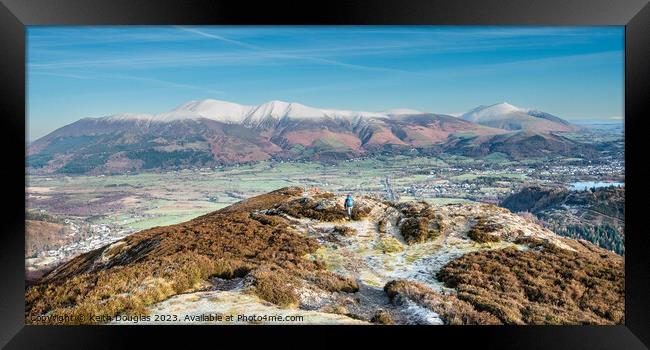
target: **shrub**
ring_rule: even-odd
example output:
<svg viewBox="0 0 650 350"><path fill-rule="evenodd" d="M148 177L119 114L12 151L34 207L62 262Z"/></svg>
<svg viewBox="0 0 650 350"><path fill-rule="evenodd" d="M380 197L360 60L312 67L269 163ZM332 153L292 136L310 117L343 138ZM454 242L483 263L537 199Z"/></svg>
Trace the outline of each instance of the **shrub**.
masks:
<svg viewBox="0 0 650 350"><path fill-rule="evenodd" d="M340 292L353 293L359 291L359 286L357 282L353 279L348 277L344 277L333 273L328 271L316 271L313 280L318 287L324 290L331 292Z"/></svg>
<svg viewBox="0 0 650 350"><path fill-rule="evenodd" d="M296 291L298 284L297 279L281 269L267 267L263 267L250 272L253 279L254 293L262 299L270 302L279 306L286 307L297 306L299 303L299 297Z"/></svg>
<svg viewBox="0 0 650 350"><path fill-rule="evenodd" d="M288 215L299 218L308 218L323 221L337 221L345 219L347 214L341 204L338 204L331 207L321 208L320 206L320 202L308 197L304 197L280 203L277 207L278 210Z"/></svg>
<svg viewBox="0 0 650 350"><path fill-rule="evenodd" d="M393 318L391 316L387 311L383 310L378 310L372 317L370 321L373 323L385 325L390 325L394 324Z"/></svg>
<svg viewBox="0 0 650 350"><path fill-rule="evenodd" d="M336 197L336 195L330 192L321 192L313 196L314 198L319 199L331 199Z"/></svg>
<svg viewBox="0 0 650 350"><path fill-rule="evenodd" d="M580 248L576 242L576 252L558 248L548 243L532 240L528 244L539 244L535 250L522 251L512 248L474 252L452 261L438 272L437 277L448 287L458 290L458 298L470 303L478 310L489 312L506 324L621 324L624 320L624 282L623 259L594 246ZM607 254L605 259L601 254Z"/></svg>
<svg viewBox="0 0 650 350"><path fill-rule="evenodd" d="M231 260L219 259L214 262L214 268L210 277L217 277L227 279L242 277L246 276L254 267L252 264L241 261L235 260Z"/></svg>
<svg viewBox="0 0 650 350"><path fill-rule="evenodd" d="M477 223L469 230L468 235L469 238L479 243L496 242L500 241L499 237L489 233L495 232L503 228L502 225L494 223L489 222L484 218L479 218Z"/></svg>
<svg viewBox="0 0 650 350"><path fill-rule="evenodd" d="M429 219L425 217L413 217L404 219L401 225L400 230L402 235L408 244L412 244L419 243L426 241L429 237Z"/></svg>
<svg viewBox="0 0 650 350"><path fill-rule="evenodd" d="M393 303L400 303L400 296L410 300L437 313L446 325L472 325L482 324L486 325L495 324L500 324L499 320L491 314L478 310L468 303L459 299L453 295L438 294L424 285L417 282L402 280L394 280L389 282L384 286L384 290Z"/></svg>
<svg viewBox="0 0 650 350"><path fill-rule="evenodd" d="M497 242L501 241L499 240L501 239L497 236L480 231L473 228L468 233L468 237L474 241L478 243Z"/></svg>
<svg viewBox="0 0 650 350"><path fill-rule="evenodd" d="M405 240L409 244L413 244L420 243L437 238L443 230L443 227L441 223L437 221L432 221L426 217L413 217L404 219L400 227L400 231Z"/></svg>
<svg viewBox="0 0 650 350"><path fill-rule="evenodd" d="M408 244L415 244L420 243L437 238L444 230L444 225L441 219L427 203L423 202L417 202L415 203L408 203L400 204L398 208L406 218L401 219L400 228L400 232Z"/></svg>
<svg viewBox="0 0 650 350"><path fill-rule="evenodd" d="M338 226L334 226L333 231L338 234L345 236L350 236L355 235L357 234L357 230L351 227L340 225L336 225Z"/></svg>
<svg viewBox="0 0 650 350"><path fill-rule="evenodd" d="M371 211L371 208L367 207L354 207L352 211L352 215L351 216L352 220L358 221L368 217Z"/></svg>
<svg viewBox="0 0 650 350"><path fill-rule="evenodd" d="M49 312L53 316L85 316L84 320L75 319L72 323L95 323L87 316L110 317L120 314L144 314L146 306L163 300L175 294L184 292L194 287L213 272L213 265L210 258L189 253L169 256L157 261L149 261L145 263L126 266L117 266L109 270L103 270L93 273L88 273L67 277L65 281L33 285L26 292L26 317L28 323L33 323L31 317ZM161 271L162 266L167 268Z"/></svg>

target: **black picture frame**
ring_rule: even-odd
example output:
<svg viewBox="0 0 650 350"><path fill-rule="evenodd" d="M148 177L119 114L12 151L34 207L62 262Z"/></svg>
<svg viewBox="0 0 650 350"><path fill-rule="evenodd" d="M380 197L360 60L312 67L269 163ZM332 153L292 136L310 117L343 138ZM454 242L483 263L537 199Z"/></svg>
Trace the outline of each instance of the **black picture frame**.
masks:
<svg viewBox="0 0 650 350"><path fill-rule="evenodd" d="M42 348L115 348L137 344L136 339L151 345L156 341L187 348L191 341L206 340L217 347L227 340L236 341L232 346L249 346L252 341L268 342L272 339L302 347L328 343L337 346L356 340L366 345L390 339L414 346L479 346L483 349L534 348L575 349L646 349L650 342L650 267L648 256L650 241L645 223L650 201L643 183L648 174L645 151L648 147L645 108L650 97L650 6L646 0L611 1L607 0L501 0L460 0L438 1L415 0L365 1L272 1L253 3L238 1L180 0L107 0L98 1L62 0L0 0L0 56L1 66L0 105L2 128L2 139L3 210L0 215L3 229L0 233L0 267L2 274L0 285L0 345L13 349ZM187 24L431 24L442 25L622 25L626 26L625 67L626 254L625 258L626 302L625 326L513 326L383 327L334 327L312 326L289 327L143 326L26 326L24 319L24 211L16 204L25 199L24 159L26 110L25 75L25 26L34 25L110 25ZM303 340L294 340L298 332Z"/></svg>

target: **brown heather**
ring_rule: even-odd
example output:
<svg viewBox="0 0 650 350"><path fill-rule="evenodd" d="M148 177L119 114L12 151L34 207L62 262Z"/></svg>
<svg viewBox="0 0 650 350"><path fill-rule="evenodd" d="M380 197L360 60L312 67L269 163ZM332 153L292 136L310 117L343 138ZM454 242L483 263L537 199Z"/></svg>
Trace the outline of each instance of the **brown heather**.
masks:
<svg viewBox="0 0 650 350"><path fill-rule="evenodd" d="M226 278L241 277L250 274L253 280L252 291L263 299L282 306L291 306L297 303L296 287L306 282L329 291L358 291L356 282L322 270L323 264L303 257L315 252L319 245L314 239L306 237L292 229L285 218L258 213L263 210L276 209L279 203L290 203L303 192L300 188L286 188L253 198L184 223L141 231L113 244L79 256L55 269L26 291L26 316L29 323L33 316L46 314L75 316L81 315L112 316L123 313L139 314L144 312L146 306L174 295L196 289L211 276Z"/></svg>
<svg viewBox="0 0 650 350"><path fill-rule="evenodd" d="M340 225L338 225L334 227L333 231L338 234L345 236L352 236L357 234L357 230L351 227Z"/></svg>
<svg viewBox="0 0 650 350"><path fill-rule="evenodd" d="M492 223L481 217L473 227L469 230L468 235L469 238L479 243L496 242L500 240L497 235L489 234L499 230L503 228L500 224Z"/></svg>
<svg viewBox="0 0 650 350"><path fill-rule="evenodd" d="M264 266L250 273L254 280L253 284L254 288L253 292L262 299L283 307L294 307L299 305L299 297L296 291L302 284L298 278L284 270L276 267L268 266Z"/></svg>
<svg viewBox="0 0 650 350"><path fill-rule="evenodd" d="M359 286L356 280L351 278L338 275L329 271L323 270L319 270L312 274L311 275L310 280L317 286L324 290L331 292L342 292L353 293L359 291Z"/></svg>
<svg viewBox="0 0 650 350"><path fill-rule="evenodd" d="M312 198L302 197L281 203L277 207L278 210L288 215L299 218L307 218L322 221L337 221L344 220L347 214L341 204L336 204L335 206L321 210L317 209L320 203Z"/></svg>
<svg viewBox="0 0 650 350"><path fill-rule="evenodd" d="M430 309L438 314L445 324L452 325L474 325L481 324L486 325L501 324L498 318L487 312L483 312L476 309L469 303L458 299L455 295L439 294L420 283L406 280L396 280L388 282L383 289L394 303L400 303L399 298L407 298L417 303L422 306Z"/></svg>
<svg viewBox="0 0 650 350"><path fill-rule="evenodd" d="M322 193L320 201L302 196L301 188L285 188L239 202L231 206L177 225L153 228L136 233L112 244L79 256L60 266L26 289L26 323L35 323L33 316L84 316L82 323L90 323L89 314L102 319L120 314L138 315L146 313L149 305L178 294L205 288L211 277L230 278L244 277L245 291L282 307L301 306L300 292L306 288L319 293L356 293L360 287L356 280L325 270L325 264L313 258L319 246L318 242L293 228L294 222L282 214L333 222L346 218L342 206L321 206L324 200L333 205L334 197ZM620 324L624 322L624 280L622 257L585 242L556 237L574 251L563 249L535 238L521 238L515 241L523 250L511 248L468 253L448 263L435 276L455 293L438 293L417 282L398 280L387 283L384 289L393 304L398 305L406 298L437 313L446 324ZM399 227L409 245L434 239L444 232L443 218L425 202L389 204L403 214ZM500 226L479 219L469 234L475 241L486 242L497 236ZM377 249L387 254L402 251L404 246L391 235L380 233ZM397 314L372 309L363 320L389 325ZM324 306L323 311L340 313L354 318L360 317L353 306L335 303ZM361 203L356 215L369 215L371 207ZM383 218L375 223L385 231L388 221ZM336 228L345 234L342 224Z"/></svg>
<svg viewBox="0 0 650 350"><path fill-rule="evenodd" d="M371 208L367 207L354 207L352 211L352 220L356 221L361 220L365 218L370 214Z"/></svg>
<svg viewBox="0 0 650 350"><path fill-rule="evenodd" d="M456 289L458 298L467 302L479 310L491 313L505 324L622 324L624 320L624 273L622 257L582 241L565 240L576 252L558 248L550 244L532 239L517 242L529 244L532 249L524 251L511 248L496 250L486 250L467 254L447 264L437 275L438 279L445 282L446 286Z"/></svg>
<svg viewBox="0 0 650 350"><path fill-rule="evenodd" d="M400 221L400 232L408 244L415 244L420 243L437 238L444 230L444 225L441 219L437 216L432 208L426 202L417 202L415 203L403 203L399 204L398 208L405 217Z"/></svg>
<svg viewBox="0 0 650 350"><path fill-rule="evenodd" d="M393 325L394 321L390 314L387 311L383 310L378 310L373 316L370 321L373 323L385 325Z"/></svg>

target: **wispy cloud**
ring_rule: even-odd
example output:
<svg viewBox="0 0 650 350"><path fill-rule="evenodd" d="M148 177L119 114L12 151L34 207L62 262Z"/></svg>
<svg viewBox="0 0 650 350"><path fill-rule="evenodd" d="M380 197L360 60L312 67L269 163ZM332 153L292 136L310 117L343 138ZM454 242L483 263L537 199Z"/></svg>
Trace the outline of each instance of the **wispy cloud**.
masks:
<svg viewBox="0 0 650 350"><path fill-rule="evenodd" d="M103 74L97 75L92 74L84 75L76 74L56 73L35 71L28 74L52 76L57 77L87 80L122 80L137 81L149 83L154 83L158 86L196 90L216 95L225 95L224 91L201 86L176 82L152 78L129 75L120 75L116 74L110 75Z"/></svg>
<svg viewBox="0 0 650 350"><path fill-rule="evenodd" d="M301 54L294 54L278 52L274 52L273 50L268 50L258 46L249 44L241 41L229 39L223 36L209 33L194 28L178 26L179 29L194 33L205 37L221 41L252 50L253 53L262 57L269 58L297 60L304 60L322 64L330 65L352 69L368 70L375 71L386 71L399 72L400 70L382 67L378 67L347 63L335 60Z"/></svg>
<svg viewBox="0 0 650 350"><path fill-rule="evenodd" d="M178 26L174 26L174 27L184 31L200 35L207 38L214 39L227 43L242 47L249 49L260 50L260 48L256 46L245 43L240 41L229 39L220 35L210 33L194 28L190 27Z"/></svg>
<svg viewBox="0 0 650 350"><path fill-rule="evenodd" d="M417 71L403 72L389 76L383 76L366 82L365 86L388 86L401 84L405 81L414 82L418 80L429 80L468 77L472 77L489 76L499 72L524 72L528 73L542 71L546 71L554 67L582 67L608 63L615 64L622 64L623 57L623 53L615 51L595 53L557 56L544 58L522 59L504 62L465 65L460 69L450 69L447 67ZM341 89L341 85L324 85L320 84L312 88L316 91L323 91Z"/></svg>
<svg viewBox="0 0 650 350"><path fill-rule="evenodd" d="M28 75L40 75L57 77L68 78L86 80L93 79L97 79L95 78L83 75L77 74L59 73L55 72L39 71L28 71Z"/></svg>
<svg viewBox="0 0 650 350"><path fill-rule="evenodd" d="M134 76L124 75L114 75L110 76L106 76L106 78L111 79L116 79L137 81L148 82L158 84L169 87L176 88L180 88L196 90L212 94L219 95L225 95L224 91L191 84L182 83L151 78L145 77Z"/></svg>
<svg viewBox="0 0 650 350"><path fill-rule="evenodd" d="M67 60L55 62L34 62L29 64L29 68L35 70L74 69L84 69L96 67L104 69L150 69L171 67L202 66L248 66L294 65L298 61L308 62L357 70L388 72L401 72L402 70L388 68L354 64L326 58L284 52L280 50L276 51L264 51L260 50L240 53L227 52L219 53L181 52L160 53L155 55L151 54L144 54L140 56L121 57L117 56L82 60Z"/></svg>
<svg viewBox="0 0 650 350"><path fill-rule="evenodd" d="M30 39L30 68L45 70L88 68L99 67L106 69L150 69L188 66L254 66L293 65L298 61L362 71L394 73L407 72L404 68L388 67L357 62L369 57L384 58L392 55L403 56L482 52L493 52L506 49L538 49L561 46L579 42L594 31L564 30L544 28L530 28L457 30L441 29L424 30L415 28L402 30L387 28L342 27L343 33L317 35L319 28L237 28L176 26L158 28L154 31L139 30L127 31L118 29L92 30L93 36L79 30L73 30L63 34L54 35L40 34ZM180 49L163 51L164 45L158 45L153 52L136 46L126 51L118 45L114 51L94 53L93 49L81 50L77 47L80 43L99 46L111 43L144 42L163 42L167 40ZM222 32L251 38L262 35L279 35L286 44L266 47L230 37ZM214 40L227 45L212 48L192 45L194 41L204 39ZM554 40L531 40L530 36L549 39L543 35L554 35ZM314 40L296 40L305 35L314 36ZM362 37L365 33L374 33L370 37L359 40L349 39ZM85 52L86 58L78 58L78 52Z"/></svg>

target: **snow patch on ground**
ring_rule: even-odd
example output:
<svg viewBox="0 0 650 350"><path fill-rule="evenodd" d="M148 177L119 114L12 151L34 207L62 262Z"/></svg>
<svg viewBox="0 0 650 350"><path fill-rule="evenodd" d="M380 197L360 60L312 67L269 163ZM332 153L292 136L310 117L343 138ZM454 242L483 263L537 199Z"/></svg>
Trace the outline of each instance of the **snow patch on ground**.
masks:
<svg viewBox="0 0 650 350"><path fill-rule="evenodd" d="M412 324L437 325L443 325L444 323L438 314L431 310L427 308L421 306L414 302L407 299L403 302L405 303L405 308L404 312L407 316L407 323Z"/></svg>

